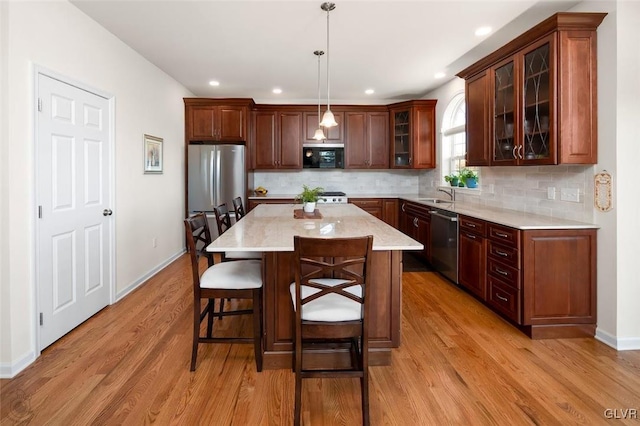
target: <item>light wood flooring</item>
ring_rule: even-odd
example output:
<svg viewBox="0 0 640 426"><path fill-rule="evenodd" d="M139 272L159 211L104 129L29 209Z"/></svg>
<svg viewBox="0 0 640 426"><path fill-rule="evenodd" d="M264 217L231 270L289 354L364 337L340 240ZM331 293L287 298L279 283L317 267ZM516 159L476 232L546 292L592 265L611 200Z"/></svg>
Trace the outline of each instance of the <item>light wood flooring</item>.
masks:
<svg viewBox="0 0 640 426"><path fill-rule="evenodd" d="M11 380L0 380L1 424L64 425L108 424L127 425L155 424L197 425L289 425L293 418L294 376L290 370L256 372L251 345L201 345L196 372L189 372L191 337L191 276L186 254L117 304L110 306L45 350L35 363ZM640 411L640 351L618 352L592 338L532 341L464 292L430 272L408 272L403 275L402 346L392 352L392 366L370 367L371 424L376 425L500 425L639 424L629 409ZM303 423L313 425L353 425L361 423L358 379L305 380L303 399ZM225 318L221 325L250 333L250 320Z"/></svg>

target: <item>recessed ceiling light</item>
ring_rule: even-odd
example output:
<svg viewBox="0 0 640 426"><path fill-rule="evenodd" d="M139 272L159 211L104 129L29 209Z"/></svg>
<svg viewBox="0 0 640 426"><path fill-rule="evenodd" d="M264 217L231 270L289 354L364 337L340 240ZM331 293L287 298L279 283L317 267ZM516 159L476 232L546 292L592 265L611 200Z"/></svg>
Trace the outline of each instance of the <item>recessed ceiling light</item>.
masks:
<svg viewBox="0 0 640 426"><path fill-rule="evenodd" d="M365 94L370 95L376 92L372 89L366 89L365 92Z"/></svg>
<svg viewBox="0 0 640 426"><path fill-rule="evenodd" d="M275 88L271 91L275 94L280 94L282 93L282 89L278 88Z"/></svg>
<svg viewBox="0 0 640 426"><path fill-rule="evenodd" d="M220 85L221 84L217 81L214 80L210 81L209 80L209 85L212 86L216 87Z"/></svg>
<svg viewBox="0 0 640 426"><path fill-rule="evenodd" d="M434 78L439 79L444 78L446 74L443 72L439 72L434 75Z"/></svg>
<svg viewBox="0 0 640 426"><path fill-rule="evenodd" d="M477 36L483 36L489 34L492 30L492 28L488 26L483 26L485 27L478 27L480 28L476 29L475 34Z"/></svg>

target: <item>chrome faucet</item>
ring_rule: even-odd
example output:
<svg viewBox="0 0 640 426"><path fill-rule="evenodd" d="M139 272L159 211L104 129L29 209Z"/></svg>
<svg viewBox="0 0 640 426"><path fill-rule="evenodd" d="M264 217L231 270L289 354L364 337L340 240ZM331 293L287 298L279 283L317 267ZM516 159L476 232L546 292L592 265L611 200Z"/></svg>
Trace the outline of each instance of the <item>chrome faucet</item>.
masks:
<svg viewBox="0 0 640 426"><path fill-rule="evenodd" d="M447 190L442 188L438 188L437 190L443 192L449 196L452 202L456 201L455 200L455 190L456 189L452 188L448 191Z"/></svg>

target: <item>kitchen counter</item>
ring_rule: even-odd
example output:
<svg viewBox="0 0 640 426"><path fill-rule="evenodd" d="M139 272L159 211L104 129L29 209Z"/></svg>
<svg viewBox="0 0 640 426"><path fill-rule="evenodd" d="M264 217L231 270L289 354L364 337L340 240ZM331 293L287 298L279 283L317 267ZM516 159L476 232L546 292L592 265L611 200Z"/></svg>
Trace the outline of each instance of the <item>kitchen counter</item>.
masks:
<svg viewBox="0 0 640 426"><path fill-rule="evenodd" d="M373 251L404 250L421 250L423 245L352 204L326 204L317 206L323 219L293 219L293 210L302 208L301 204L264 204L256 207L246 216L213 242L206 250L214 252L231 251L293 251L293 236L336 238L369 235L374 235Z"/></svg>
<svg viewBox="0 0 640 426"><path fill-rule="evenodd" d="M590 223L534 214L513 210L482 206L465 203L457 203L442 199L438 202L428 201L436 198L409 194L367 194L347 193L347 197L352 199L363 198L395 198L402 200L410 201L432 207L436 207L441 209L522 230L567 229L599 229L598 225ZM264 196L253 196L247 197L251 200L270 199L274 200L283 199L293 199L296 194L268 194Z"/></svg>
<svg viewBox="0 0 640 426"><path fill-rule="evenodd" d="M369 358L370 365L388 365L391 361L391 349L400 345L401 322L402 264L402 250L421 250L423 245L352 204L335 204L321 205L318 209L323 216L321 219L293 219L293 210L301 208L300 204L261 204L256 207L208 246L206 250L211 252L232 251L263 251L263 280L264 345L263 368L268 369L291 369L293 346L292 326L293 314L289 286L295 279L293 243L293 235L333 238L373 235L373 250L371 264L371 279L367 286L367 291L372 300L369 326L370 347ZM309 358L310 365L329 362L337 366L349 365L349 351L339 347L311 354Z"/></svg>
<svg viewBox="0 0 640 426"><path fill-rule="evenodd" d="M506 226L522 230L567 229L597 229L600 227L594 224L546 216L506 209L502 209L483 206L477 206L468 204L451 202L447 200L440 200L441 202L433 202L434 198L421 197L417 196L401 196L400 199L410 201L464 215Z"/></svg>

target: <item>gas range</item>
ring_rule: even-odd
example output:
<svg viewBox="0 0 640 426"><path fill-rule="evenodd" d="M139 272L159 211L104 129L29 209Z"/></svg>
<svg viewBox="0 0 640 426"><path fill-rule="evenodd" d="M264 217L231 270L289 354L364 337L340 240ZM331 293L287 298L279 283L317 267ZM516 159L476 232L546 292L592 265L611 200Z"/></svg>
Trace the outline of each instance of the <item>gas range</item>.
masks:
<svg viewBox="0 0 640 426"><path fill-rule="evenodd" d="M334 191L326 191L321 193L317 203L322 204L344 204L348 203L348 199L344 192Z"/></svg>

